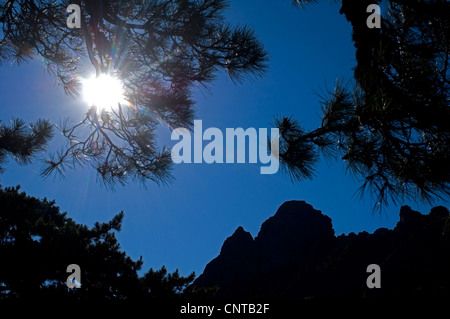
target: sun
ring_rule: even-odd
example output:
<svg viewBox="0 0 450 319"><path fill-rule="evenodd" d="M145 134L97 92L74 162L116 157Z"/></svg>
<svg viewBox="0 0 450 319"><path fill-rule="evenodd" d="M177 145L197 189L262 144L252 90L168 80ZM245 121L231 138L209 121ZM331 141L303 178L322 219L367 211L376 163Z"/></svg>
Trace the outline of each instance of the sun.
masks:
<svg viewBox="0 0 450 319"><path fill-rule="evenodd" d="M90 106L95 106L103 110L107 110L117 106L119 102L120 103L125 103L123 85L119 79L107 74L102 74L99 76L94 76L88 79L82 80L83 86L83 95L84 99L88 104Z"/></svg>

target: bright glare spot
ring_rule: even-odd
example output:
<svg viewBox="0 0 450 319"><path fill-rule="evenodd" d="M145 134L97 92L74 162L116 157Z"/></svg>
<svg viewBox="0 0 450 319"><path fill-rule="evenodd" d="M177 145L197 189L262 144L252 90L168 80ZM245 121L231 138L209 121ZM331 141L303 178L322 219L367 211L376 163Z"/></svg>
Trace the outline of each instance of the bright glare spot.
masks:
<svg viewBox="0 0 450 319"><path fill-rule="evenodd" d="M98 77L95 76L89 79L83 80L83 95L86 102L91 106L95 106L101 109L110 109L125 101L123 95L123 88L122 84L120 80L107 74L103 74Z"/></svg>

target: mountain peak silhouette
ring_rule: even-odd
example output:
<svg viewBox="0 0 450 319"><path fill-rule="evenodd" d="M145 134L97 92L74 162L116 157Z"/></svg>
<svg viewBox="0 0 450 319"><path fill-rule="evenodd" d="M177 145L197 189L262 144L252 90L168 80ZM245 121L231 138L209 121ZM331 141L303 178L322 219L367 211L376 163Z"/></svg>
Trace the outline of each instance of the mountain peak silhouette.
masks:
<svg viewBox="0 0 450 319"><path fill-rule="evenodd" d="M303 201L289 201L282 204L277 211L275 215L266 220L262 225L257 237L256 236L255 241L263 245L269 245L292 244L295 240L296 244L307 244L311 241L332 237L334 236L334 232L330 218ZM277 240L274 242L273 240L276 235Z"/></svg>
<svg viewBox="0 0 450 319"><path fill-rule="evenodd" d="M431 295L450 295L450 255L450 220L448 208L440 206L433 208L427 216L406 206L401 207L399 221L394 229L380 228L372 234L364 233L335 236L331 219L304 201L287 201L281 205L275 214L264 222L256 238L239 226L232 235L225 240L219 255L206 265L204 272L196 280L193 284L199 287L219 286L217 297L236 298L328 298L333 297L346 298L397 297ZM367 267L371 264L379 264L382 270L383 289L370 289L366 287Z"/></svg>
<svg viewBox="0 0 450 319"><path fill-rule="evenodd" d="M254 243L254 239L250 233L245 231L242 226L239 226L233 234L225 240L221 250L221 254L239 254L243 252L253 248Z"/></svg>

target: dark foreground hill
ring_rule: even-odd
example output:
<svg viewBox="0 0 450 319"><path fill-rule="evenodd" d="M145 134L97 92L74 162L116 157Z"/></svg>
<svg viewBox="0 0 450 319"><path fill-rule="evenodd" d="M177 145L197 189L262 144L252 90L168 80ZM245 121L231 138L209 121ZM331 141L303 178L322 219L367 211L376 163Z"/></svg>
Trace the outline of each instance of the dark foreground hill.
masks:
<svg viewBox="0 0 450 319"><path fill-rule="evenodd" d="M335 236L330 218L303 201L290 201L284 203L278 210L275 215L264 222L256 238L240 227L224 242L220 254L207 265L203 273L193 284L200 287L219 286L218 297L232 298L375 298L443 297L450 296L450 219L448 210L441 206L433 208L428 215L424 215L405 206L401 208L399 221L393 230L382 228L377 230L372 234L364 233ZM366 282L369 275L366 268L371 264L378 264L381 269L381 288L368 288Z"/></svg>

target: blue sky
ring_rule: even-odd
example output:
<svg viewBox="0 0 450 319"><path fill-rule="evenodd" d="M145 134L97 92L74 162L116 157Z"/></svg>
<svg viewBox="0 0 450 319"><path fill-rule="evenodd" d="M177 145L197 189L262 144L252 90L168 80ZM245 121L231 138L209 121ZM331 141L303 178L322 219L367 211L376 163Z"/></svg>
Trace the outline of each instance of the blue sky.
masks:
<svg viewBox="0 0 450 319"><path fill-rule="evenodd" d="M263 221L272 216L283 202L289 200L304 200L332 218L336 234L374 230L380 227L393 228L398 220L399 206L391 205L382 215L372 214L372 202L370 196L360 200L354 196L360 183L347 174L342 163L321 161L315 179L293 185L286 174L259 175L260 164L178 164L174 168L175 183L160 187L149 183L145 189L137 183L111 191L102 186L93 170L88 168L68 172L63 180L59 177L44 179L39 176L40 162L20 167L11 160L6 166L6 172L0 176L0 185L5 186L19 185L30 195L42 198L55 199L58 206L77 222L92 226L95 221L105 222L122 210L126 213L122 229L118 236L122 248L134 259L143 256L145 270L166 265L171 272L178 268L184 276L195 270L198 276L209 261L218 255L223 242L240 224L255 237ZM319 126L321 113L317 92L332 87L338 77L350 79L355 62L350 27L345 18L338 13L340 7L333 1L324 1L319 5L311 5L305 10L295 9L289 0L279 1L233 0L225 15L234 24L246 24L253 28L270 54L270 68L263 78L236 85L222 73L208 90L196 90L196 119L203 120L203 127L232 128L243 127L270 128L275 115L293 115L307 130ZM77 120L88 108L81 99L74 101L65 96L62 89L55 85L55 79L46 72L43 61L37 59L20 67L4 65L0 67L0 119L4 122L15 116L31 122L40 117L56 122L67 116ZM163 127L159 132L160 143L175 144L170 138L170 131ZM427 213L431 206L408 202L412 208ZM60 147L60 139L56 138L49 146L50 151ZM436 201L436 205L448 206L448 202Z"/></svg>

